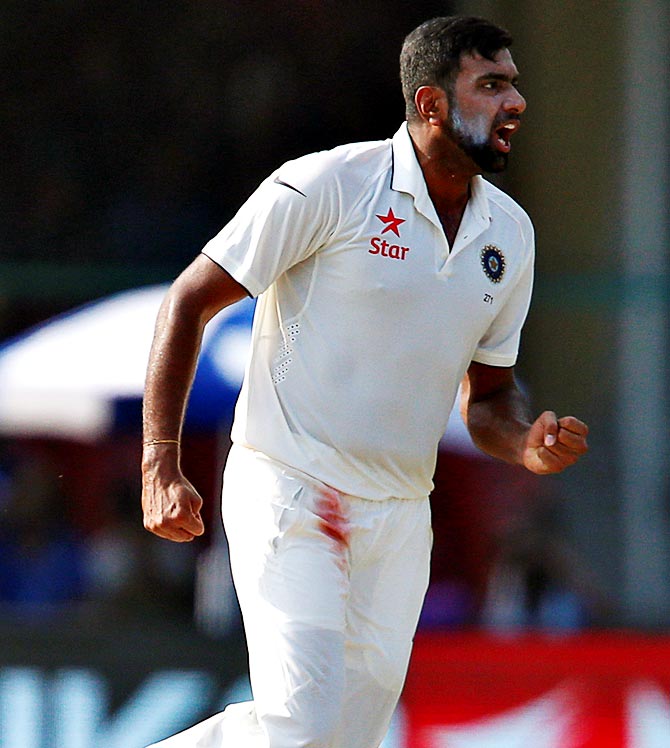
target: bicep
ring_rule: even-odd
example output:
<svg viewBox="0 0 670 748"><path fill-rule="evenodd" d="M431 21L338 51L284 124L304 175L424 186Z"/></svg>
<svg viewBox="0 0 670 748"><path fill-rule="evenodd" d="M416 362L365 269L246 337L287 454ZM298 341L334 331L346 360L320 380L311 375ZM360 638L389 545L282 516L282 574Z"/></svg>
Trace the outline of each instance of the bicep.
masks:
<svg viewBox="0 0 670 748"><path fill-rule="evenodd" d="M514 367L505 367L493 366L476 362L471 362L462 386L463 397L466 402L473 403L481 401L503 392L517 389Z"/></svg>
<svg viewBox="0 0 670 748"><path fill-rule="evenodd" d="M198 317L204 324L222 309L249 295L248 291L217 263L204 254L200 254L185 269L174 282L166 298L167 312L171 309L180 313Z"/></svg>

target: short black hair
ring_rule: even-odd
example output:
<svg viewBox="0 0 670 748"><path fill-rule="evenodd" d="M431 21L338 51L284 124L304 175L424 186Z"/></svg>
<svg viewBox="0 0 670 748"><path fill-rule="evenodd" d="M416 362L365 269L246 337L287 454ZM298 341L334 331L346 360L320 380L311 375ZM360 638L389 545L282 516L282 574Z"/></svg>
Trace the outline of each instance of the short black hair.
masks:
<svg viewBox="0 0 670 748"><path fill-rule="evenodd" d="M409 33L405 39L400 56L400 77L408 121L417 117L414 99L417 89L425 85L442 87L447 91L460 67L462 55L477 53L491 61L498 52L511 46L513 39L508 31L481 17L469 16L446 16L428 20Z"/></svg>

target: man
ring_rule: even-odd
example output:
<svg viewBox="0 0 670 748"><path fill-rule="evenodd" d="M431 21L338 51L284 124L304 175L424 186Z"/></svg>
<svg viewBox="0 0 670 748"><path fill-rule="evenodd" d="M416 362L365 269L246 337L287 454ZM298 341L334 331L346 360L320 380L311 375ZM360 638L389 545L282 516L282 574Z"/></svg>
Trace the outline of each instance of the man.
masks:
<svg viewBox="0 0 670 748"><path fill-rule="evenodd" d="M181 424L203 329L215 312L249 294L259 298L252 335L252 353L232 428L233 446L224 472L223 514L249 651L254 704L237 705L162 743L167 748L298 748L378 748L403 686L413 636L427 584L431 538L429 502L437 449L461 380L465 379L465 416L474 441L486 452L540 474L559 472L586 452L586 426L575 418L544 412L534 422L513 377L520 333L530 301L534 236L529 218L513 200L478 175L503 170L526 103L518 90L508 33L477 17L448 17L427 21L406 38L401 55L401 76L408 120L390 141L353 144L287 162L266 180L235 216L172 285L159 314L146 385L143 467L145 527L163 538L186 542L203 533L200 497L181 473L179 462Z"/></svg>

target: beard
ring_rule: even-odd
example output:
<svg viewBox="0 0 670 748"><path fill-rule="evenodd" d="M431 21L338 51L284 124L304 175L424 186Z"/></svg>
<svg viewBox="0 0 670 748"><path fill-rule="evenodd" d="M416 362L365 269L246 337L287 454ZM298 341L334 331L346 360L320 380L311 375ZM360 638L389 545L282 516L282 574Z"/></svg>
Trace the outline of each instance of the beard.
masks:
<svg viewBox="0 0 670 748"><path fill-rule="evenodd" d="M504 171L507 166L509 154L497 150L491 143L492 126L483 119L467 121L463 118L457 105L450 99L454 98L449 95L449 107L447 123L444 127L444 132L462 151L479 168L486 173L498 173Z"/></svg>

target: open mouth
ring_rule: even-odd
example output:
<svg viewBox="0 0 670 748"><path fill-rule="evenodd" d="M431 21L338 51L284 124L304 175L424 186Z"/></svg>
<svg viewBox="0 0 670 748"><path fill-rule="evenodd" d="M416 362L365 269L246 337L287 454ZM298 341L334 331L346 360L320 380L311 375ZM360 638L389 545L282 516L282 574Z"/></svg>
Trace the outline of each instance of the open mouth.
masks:
<svg viewBox="0 0 670 748"><path fill-rule="evenodd" d="M510 137L518 130L520 124L518 120L517 120L507 122L495 130L495 145L498 150L504 153L508 153L511 149Z"/></svg>

